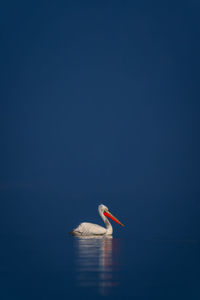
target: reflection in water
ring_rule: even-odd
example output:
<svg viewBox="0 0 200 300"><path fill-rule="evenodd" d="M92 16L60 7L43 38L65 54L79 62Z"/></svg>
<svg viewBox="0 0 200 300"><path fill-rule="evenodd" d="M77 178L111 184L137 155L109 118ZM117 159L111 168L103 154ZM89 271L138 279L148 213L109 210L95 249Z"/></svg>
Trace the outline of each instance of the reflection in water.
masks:
<svg viewBox="0 0 200 300"><path fill-rule="evenodd" d="M80 286L98 287L100 294L108 294L113 287L118 285L117 275L118 261L119 247L118 240L112 238L112 236L98 237L75 237L76 263L76 274L77 284Z"/></svg>

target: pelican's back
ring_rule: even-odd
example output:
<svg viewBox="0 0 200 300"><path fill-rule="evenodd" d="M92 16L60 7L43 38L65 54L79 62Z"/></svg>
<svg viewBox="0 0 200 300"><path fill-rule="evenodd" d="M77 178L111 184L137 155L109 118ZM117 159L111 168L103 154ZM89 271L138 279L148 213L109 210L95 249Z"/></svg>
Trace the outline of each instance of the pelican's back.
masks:
<svg viewBox="0 0 200 300"><path fill-rule="evenodd" d="M103 227L96 224L89 223L83 222L85 223L82 223L76 228L72 231L72 234L77 235L105 235L106 233L106 228Z"/></svg>

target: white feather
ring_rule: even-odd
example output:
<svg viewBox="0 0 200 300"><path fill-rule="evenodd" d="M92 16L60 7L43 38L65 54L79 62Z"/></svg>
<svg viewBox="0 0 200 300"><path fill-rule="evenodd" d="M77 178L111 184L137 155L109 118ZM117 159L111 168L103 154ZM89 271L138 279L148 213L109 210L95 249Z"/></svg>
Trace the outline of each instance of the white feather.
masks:
<svg viewBox="0 0 200 300"><path fill-rule="evenodd" d="M106 233L106 228L103 227L96 224L88 223L86 222L82 222L84 223L81 223L78 227L73 230L73 233L79 235L105 235Z"/></svg>

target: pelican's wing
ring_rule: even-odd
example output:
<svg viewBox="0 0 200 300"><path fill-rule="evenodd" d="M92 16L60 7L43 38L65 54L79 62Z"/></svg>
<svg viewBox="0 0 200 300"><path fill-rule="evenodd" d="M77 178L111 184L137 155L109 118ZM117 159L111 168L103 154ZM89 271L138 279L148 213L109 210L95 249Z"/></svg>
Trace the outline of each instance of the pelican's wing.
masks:
<svg viewBox="0 0 200 300"><path fill-rule="evenodd" d="M89 223L83 222L85 223L82 223L76 228L71 232L76 235L76 234L79 235L104 235L106 233L106 229L103 227L95 224Z"/></svg>

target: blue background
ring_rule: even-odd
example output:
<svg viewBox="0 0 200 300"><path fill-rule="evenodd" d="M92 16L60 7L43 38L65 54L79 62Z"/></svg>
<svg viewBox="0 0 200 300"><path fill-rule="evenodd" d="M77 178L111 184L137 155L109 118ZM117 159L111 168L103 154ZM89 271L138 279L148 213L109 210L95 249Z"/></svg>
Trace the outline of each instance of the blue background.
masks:
<svg viewBox="0 0 200 300"><path fill-rule="evenodd" d="M98 204L103 203L127 226L123 229L114 225L114 236L122 239L128 268L136 241L140 241L141 250L144 240L171 241L176 245L166 254L159 250L159 242L154 245L155 265L159 265L161 257L166 257L166 264L172 263L167 278L178 269L190 287L200 281L197 271L200 232L199 228L200 200L199 169L200 165L199 112L200 23L199 19L200 7L198 1L182 2L138 1L33 1L1 2L0 16L1 32L1 45L0 160L0 211L3 266L0 273L3 279L2 299L21 299L26 296L19 287L16 292L13 272L24 279L23 263L29 271L30 279L34 271L34 248L36 244L41 261L35 265L44 263L44 257L49 257L49 265L58 250L62 253L59 263L73 272L74 268L70 265L73 254L72 239L66 238L68 232L82 220L101 224L97 211ZM198 248L180 251L178 241L187 241ZM44 285L40 299L49 299ZM181 269L182 260L191 267L189 276L187 267ZM61 289L60 299L65 298L67 292ZM30 253L27 257L22 255L23 251ZM192 255L195 263L189 264ZM142 259L145 273L147 266ZM64 280L61 274L57 282ZM144 256L148 260L148 249ZM43 269L48 270L47 261ZM55 250L50 258L51 248ZM35 289L33 284L32 292L33 298ZM119 296L125 292L122 287ZM181 262L177 266L177 256ZM131 295L126 285L127 295ZM58 284L54 290L60 289Z"/></svg>

